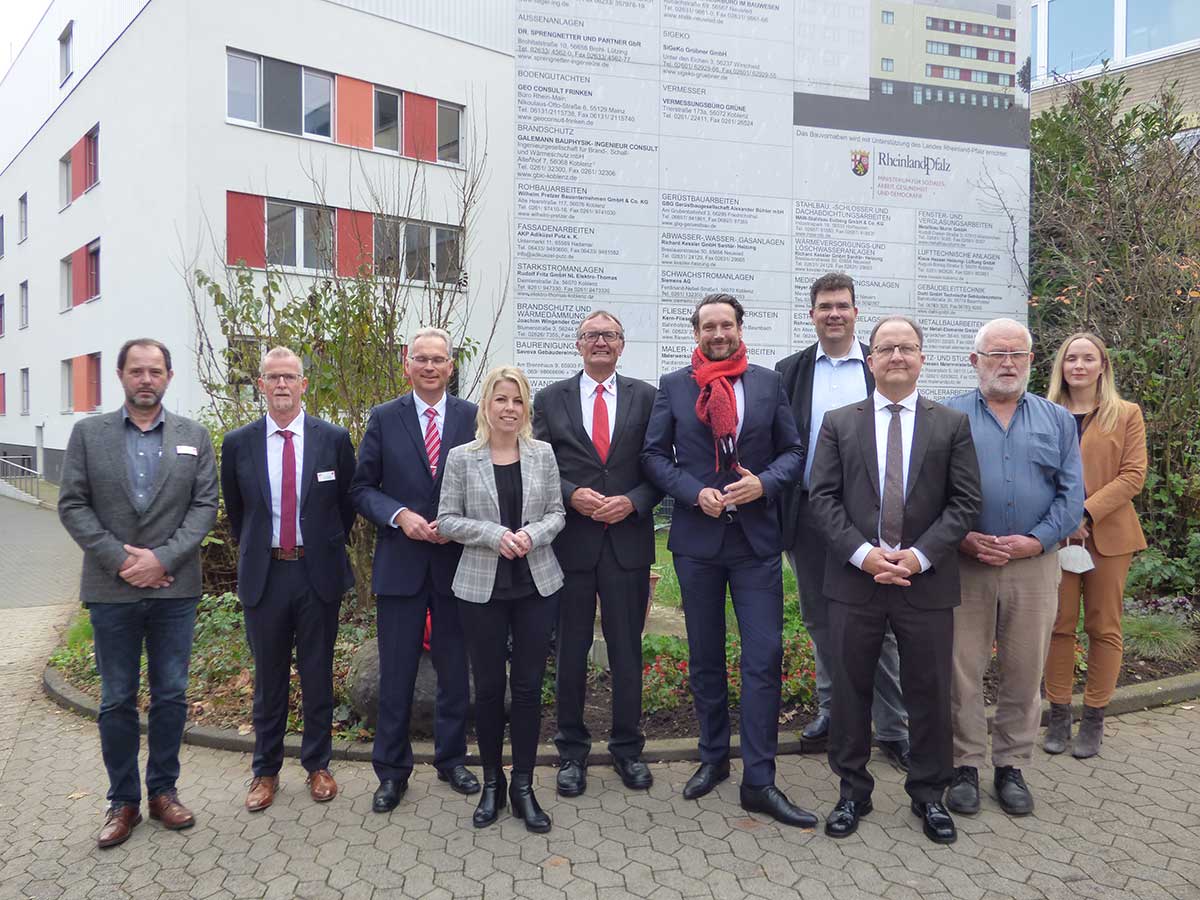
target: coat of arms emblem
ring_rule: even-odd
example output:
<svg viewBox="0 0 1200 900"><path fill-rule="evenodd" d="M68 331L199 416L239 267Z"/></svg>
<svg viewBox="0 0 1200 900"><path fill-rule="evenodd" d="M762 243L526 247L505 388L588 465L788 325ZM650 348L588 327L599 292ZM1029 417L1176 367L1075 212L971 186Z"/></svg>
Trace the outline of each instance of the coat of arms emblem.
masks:
<svg viewBox="0 0 1200 900"><path fill-rule="evenodd" d="M855 175L861 177L866 175L869 170L870 158L870 154L869 150L857 149L851 151L852 166L852 170Z"/></svg>

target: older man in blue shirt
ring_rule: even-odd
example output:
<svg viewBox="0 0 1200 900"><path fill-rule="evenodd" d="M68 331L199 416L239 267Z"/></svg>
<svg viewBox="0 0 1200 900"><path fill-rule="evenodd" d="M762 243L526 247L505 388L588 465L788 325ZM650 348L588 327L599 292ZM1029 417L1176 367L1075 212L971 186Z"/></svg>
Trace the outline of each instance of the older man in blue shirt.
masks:
<svg viewBox="0 0 1200 900"><path fill-rule="evenodd" d="M979 811L978 771L985 759L987 733L982 681L995 643L999 666L998 696L992 734L995 795L1004 811L1015 816L1031 814L1035 803L1019 768L1031 758L1041 713L1040 685L1056 610L1059 573L1056 546L1079 527L1083 517L1084 488L1075 422L1065 409L1026 391L1032 357L1032 337L1024 325L1011 319L996 319L980 328L970 360L978 376L979 388L948 400L947 405L968 414L982 474L983 504L976 529L967 535L960 548L962 603L955 611L953 699L955 778L947 793L947 805L957 813L972 814Z"/></svg>

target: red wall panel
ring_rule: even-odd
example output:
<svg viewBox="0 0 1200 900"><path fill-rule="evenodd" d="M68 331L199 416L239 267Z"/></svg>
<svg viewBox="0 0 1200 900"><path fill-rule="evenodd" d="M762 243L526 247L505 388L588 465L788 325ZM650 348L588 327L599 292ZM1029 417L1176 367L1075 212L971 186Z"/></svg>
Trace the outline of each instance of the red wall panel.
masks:
<svg viewBox="0 0 1200 900"><path fill-rule="evenodd" d="M366 148L373 147L374 136L373 127L374 111L373 84L338 74L336 78L336 122L335 141L341 144Z"/></svg>
<svg viewBox="0 0 1200 900"><path fill-rule="evenodd" d="M437 145L437 103L435 99L411 93L404 93L402 98L403 110L403 154L409 157L430 161L436 161Z"/></svg>
<svg viewBox="0 0 1200 900"><path fill-rule="evenodd" d="M89 388L89 359L87 355L72 357L72 398L74 412L88 412L93 408Z"/></svg>
<svg viewBox="0 0 1200 900"><path fill-rule="evenodd" d="M265 239L265 197L234 192L227 192L227 215L226 224L227 264L236 265L241 261L251 268L264 268L266 262Z"/></svg>
<svg viewBox="0 0 1200 900"><path fill-rule="evenodd" d="M85 189L87 169L86 150L86 137L79 140L71 149L70 155L71 163L71 200L73 201L83 193Z"/></svg>
<svg viewBox="0 0 1200 900"><path fill-rule="evenodd" d="M73 252L71 258L72 280L72 306L80 305L89 299L87 263L87 245Z"/></svg>
<svg viewBox="0 0 1200 900"><path fill-rule="evenodd" d="M0 415L6 414L6 373L0 373Z"/></svg>
<svg viewBox="0 0 1200 900"><path fill-rule="evenodd" d="M336 212L336 220L337 274L342 277L354 277L362 265L370 267L373 257L373 217L371 213L338 208Z"/></svg>

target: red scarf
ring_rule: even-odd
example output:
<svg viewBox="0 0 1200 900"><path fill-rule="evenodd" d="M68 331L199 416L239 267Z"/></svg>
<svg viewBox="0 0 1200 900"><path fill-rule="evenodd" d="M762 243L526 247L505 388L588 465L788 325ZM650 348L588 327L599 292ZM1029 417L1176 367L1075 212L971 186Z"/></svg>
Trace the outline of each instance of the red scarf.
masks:
<svg viewBox="0 0 1200 900"><path fill-rule="evenodd" d="M712 430L715 446L715 466L717 471L733 468L737 461L736 454L737 409L735 393L730 379L741 376L747 370L748 364L745 344L741 343L736 351L728 358L716 361L708 360L697 345L692 356L692 375L700 389L695 408L698 419Z"/></svg>

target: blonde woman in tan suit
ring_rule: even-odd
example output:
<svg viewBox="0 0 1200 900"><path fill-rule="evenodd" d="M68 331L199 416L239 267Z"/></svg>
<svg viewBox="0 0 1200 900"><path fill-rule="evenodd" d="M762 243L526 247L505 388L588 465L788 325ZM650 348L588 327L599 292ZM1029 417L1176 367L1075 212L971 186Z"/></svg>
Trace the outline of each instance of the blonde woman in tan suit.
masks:
<svg viewBox="0 0 1200 900"><path fill-rule="evenodd" d="M1140 407L1119 397L1105 343L1091 332L1070 335L1056 352L1047 398L1071 411L1078 423L1086 495L1084 520L1070 540L1082 540L1095 566L1081 575L1063 570L1059 596L1059 606L1045 669L1045 689L1052 708L1044 740L1045 752L1062 753L1069 743L1076 758L1094 757L1102 743L1104 711L1114 691L1122 661L1123 646L1121 626L1123 592L1133 553L1147 546L1132 500L1143 488L1147 465L1145 426ZM1077 734L1071 743L1071 710L1075 640L1081 594L1088 642L1087 675L1083 716Z"/></svg>

